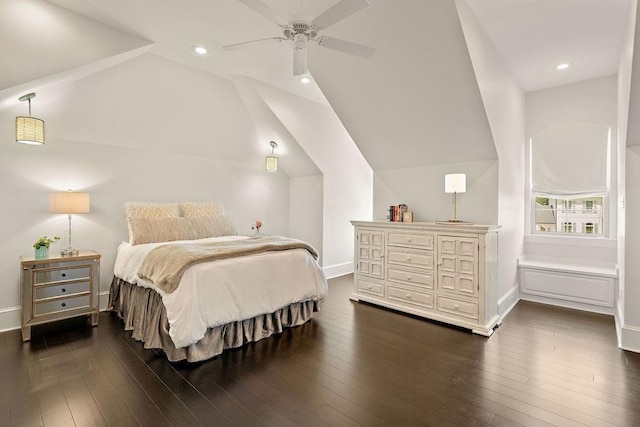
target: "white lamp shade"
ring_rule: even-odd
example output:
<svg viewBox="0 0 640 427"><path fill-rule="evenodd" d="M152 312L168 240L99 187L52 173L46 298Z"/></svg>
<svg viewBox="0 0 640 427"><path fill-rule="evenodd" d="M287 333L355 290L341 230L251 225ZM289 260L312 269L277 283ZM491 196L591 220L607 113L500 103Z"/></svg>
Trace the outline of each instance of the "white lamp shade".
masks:
<svg viewBox="0 0 640 427"><path fill-rule="evenodd" d="M90 213L90 197L89 193L77 192L57 192L53 193L50 193L50 212L57 214L65 214Z"/></svg>
<svg viewBox="0 0 640 427"><path fill-rule="evenodd" d="M44 145L44 121L38 118L22 116L18 116L15 123L16 133L16 142L31 145Z"/></svg>
<svg viewBox="0 0 640 427"><path fill-rule="evenodd" d="M445 174L445 193L462 193L466 192L466 174L458 173L454 174Z"/></svg>
<svg viewBox="0 0 640 427"><path fill-rule="evenodd" d="M278 158L274 156L268 156L266 157L265 170L268 172L277 172L278 168Z"/></svg>

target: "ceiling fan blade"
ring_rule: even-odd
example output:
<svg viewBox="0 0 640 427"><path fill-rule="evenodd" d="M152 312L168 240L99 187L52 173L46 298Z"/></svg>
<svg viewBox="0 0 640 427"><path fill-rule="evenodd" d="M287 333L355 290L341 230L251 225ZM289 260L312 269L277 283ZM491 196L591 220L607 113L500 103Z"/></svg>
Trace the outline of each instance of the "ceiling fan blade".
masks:
<svg viewBox="0 0 640 427"><path fill-rule="evenodd" d="M344 40L322 36L324 37L319 37L317 41L320 46L365 58L371 57L375 52L375 48L368 46Z"/></svg>
<svg viewBox="0 0 640 427"><path fill-rule="evenodd" d="M260 14L279 25L286 25L290 22L284 18L272 9L266 5L263 1L259 0L237 0L239 1Z"/></svg>
<svg viewBox="0 0 640 427"><path fill-rule="evenodd" d="M280 37L272 37L270 38L260 39L238 43L222 46L222 49L226 51L232 51L241 49L247 47L252 44L267 41L276 40L280 42L287 39L286 38Z"/></svg>
<svg viewBox="0 0 640 427"><path fill-rule="evenodd" d="M296 76L304 75L308 72L307 67L307 47L305 46L303 47L295 47L293 51L293 75Z"/></svg>
<svg viewBox="0 0 640 427"><path fill-rule="evenodd" d="M318 29L324 29L342 20L356 12L370 5L368 0L342 0L311 21Z"/></svg>

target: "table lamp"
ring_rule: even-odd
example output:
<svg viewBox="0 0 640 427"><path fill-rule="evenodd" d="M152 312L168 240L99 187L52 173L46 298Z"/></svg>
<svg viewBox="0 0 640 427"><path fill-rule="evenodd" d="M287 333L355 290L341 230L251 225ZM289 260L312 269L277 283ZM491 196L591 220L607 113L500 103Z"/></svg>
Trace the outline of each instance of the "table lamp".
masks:
<svg viewBox="0 0 640 427"><path fill-rule="evenodd" d="M452 223L456 223L463 222L457 218L457 201L456 197L457 193L462 193L466 192L466 174L460 173L453 174L445 174L445 193L453 193L453 218L448 221Z"/></svg>
<svg viewBox="0 0 640 427"><path fill-rule="evenodd" d="M61 252L61 256L73 256L78 254L78 250L73 248L71 244L71 220L72 214L85 213L90 213L90 197L89 193L77 192L73 192L70 190L67 192L60 192L50 193L50 212L57 214L67 214L68 216L69 231L68 236L68 248Z"/></svg>

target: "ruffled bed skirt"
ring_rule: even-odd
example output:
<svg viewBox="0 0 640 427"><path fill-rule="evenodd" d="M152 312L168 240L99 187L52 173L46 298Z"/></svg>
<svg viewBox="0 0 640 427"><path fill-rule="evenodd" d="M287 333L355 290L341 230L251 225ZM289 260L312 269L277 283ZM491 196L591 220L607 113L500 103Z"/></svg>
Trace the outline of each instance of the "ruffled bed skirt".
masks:
<svg viewBox="0 0 640 427"><path fill-rule="evenodd" d="M239 347L249 342L255 342L281 332L286 327L292 327L300 325L310 320L314 312L319 310L319 304L312 300L292 304L273 313L258 316L251 319L234 322L209 329L201 340L187 347L177 349L169 335L169 326L165 309L160 295L152 289L133 285L115 276L110 287L109 309L117 314L124 322L124 329L132 332L133 338L144 343L145 349L162 349L171 362L184 360L195 362L206 360L220 354L226 349Z"/></svg>

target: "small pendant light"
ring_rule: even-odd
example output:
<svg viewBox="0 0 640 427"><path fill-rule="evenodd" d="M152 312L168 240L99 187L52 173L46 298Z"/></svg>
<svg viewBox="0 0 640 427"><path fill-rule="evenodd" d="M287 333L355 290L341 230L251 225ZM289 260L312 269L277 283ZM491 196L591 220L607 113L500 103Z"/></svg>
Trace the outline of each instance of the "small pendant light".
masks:
<svg viewBox="0 0 640 427"><path fill-rule="evenodd" d="M29 116L20 116L16 117L16 142L17 142L29 145L44 145L45 142L44 137L45 134L44 129L44 121L40 119L31 116L31 99L35 97L36 93L30 93L20 97L19 101L28 101L29 105Z"/></svg>

